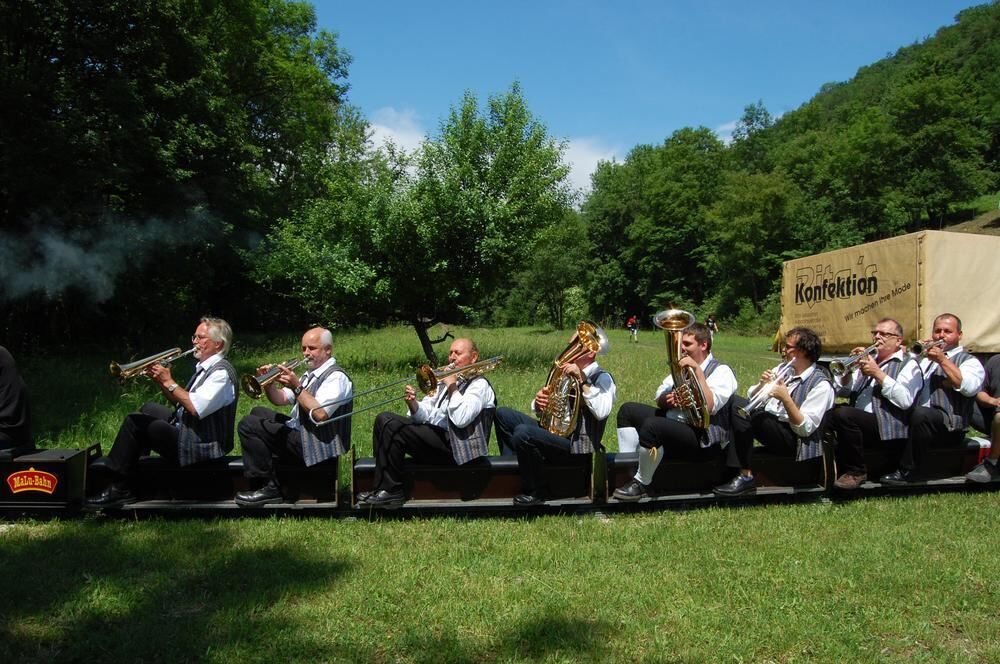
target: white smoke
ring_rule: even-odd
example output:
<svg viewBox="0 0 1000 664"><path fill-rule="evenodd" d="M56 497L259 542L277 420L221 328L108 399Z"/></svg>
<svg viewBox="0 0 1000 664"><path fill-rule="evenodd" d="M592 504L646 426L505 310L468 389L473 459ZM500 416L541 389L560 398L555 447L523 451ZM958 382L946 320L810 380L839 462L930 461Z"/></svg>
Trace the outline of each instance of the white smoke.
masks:
<svg viewBox="0 0 1000 664"><path fill-rule="evenodd" d="M114 294L117 280L127 271L141 266L153 258L159 249L197 244L218 231L218 223L202 211L196 211L182 218L169 221L156 218L140 221L109 217L102 219L96 226L85 229L62 230L38 218L33 219L33 229L26 234L0 233L0 299L14 300L29 296L55 297L74 287L95 302L104 302Z"/></svg>

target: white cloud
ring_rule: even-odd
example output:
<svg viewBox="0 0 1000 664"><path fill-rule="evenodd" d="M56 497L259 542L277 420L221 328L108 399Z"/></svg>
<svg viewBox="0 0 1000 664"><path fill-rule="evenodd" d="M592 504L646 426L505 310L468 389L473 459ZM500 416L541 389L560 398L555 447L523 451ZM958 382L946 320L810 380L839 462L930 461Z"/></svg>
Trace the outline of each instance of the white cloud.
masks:
<svg viewBox="0 0 1000 664"><path fill-rule="evenodd" d="M714 131L720 140L727 146L731 144L733 140L732 134L739 121L735 120L715 127Z"/></svg>
<svg viewBox="0 0 1000 664"><path fill-rule="evenodd" d="M590 176L595 171L599 161L610 161L616 157L616 149L602 143L599 138L589 137L569 138L565 156L565 160L570 168L569 180L572 187L585 194L589 192L591 188Z"/></svg>
<svg viewBox="0 0 1000 664"><path fill-rule="evenodd" d="M410 109L398 110L392 107L384 107L375 111L369 123L373 133L372 140L376 146L382 146L387 140L391 140L394 144L411 154L425 139L425 131L420 125L416 112Z"/></svg>

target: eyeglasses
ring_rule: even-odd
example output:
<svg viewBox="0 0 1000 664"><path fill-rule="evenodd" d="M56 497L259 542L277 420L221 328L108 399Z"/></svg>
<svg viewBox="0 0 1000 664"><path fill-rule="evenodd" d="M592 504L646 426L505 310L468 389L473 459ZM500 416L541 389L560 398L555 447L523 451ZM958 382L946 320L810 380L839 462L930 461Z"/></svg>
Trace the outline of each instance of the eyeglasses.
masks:
<svg viewBox="0 0 1000 664"><path fill-rule="evenodd" d="M870 336L875 337L880 335L884 337L896 337L901 338L901 335L891 332L887 332L879 330L872 330Z"/></svg>
<svg viewBox="0 0 1000 664"><path fill-rule="evenodd" d="M781 347L783 351L796 350L797 346L793 345L785 344Z"/></svg>
<svg viewBox="0 0 1000 664"><path fill-rule="evenodd" d="M191 340L192 343L195 343L199 341L210 339L210 335L192 335Z"/></svg>

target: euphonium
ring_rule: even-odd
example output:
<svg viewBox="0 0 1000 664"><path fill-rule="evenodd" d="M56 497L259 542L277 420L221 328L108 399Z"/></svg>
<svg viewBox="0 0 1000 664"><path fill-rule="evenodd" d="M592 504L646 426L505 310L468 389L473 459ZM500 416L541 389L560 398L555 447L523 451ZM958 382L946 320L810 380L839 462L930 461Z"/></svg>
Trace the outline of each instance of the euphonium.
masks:
<svg viewBox="0 0 1000 664"><path fill-rule="evenodd" d="M109 365L109 372L123 384L128 380L142 374L153 365L158 363L165 368L178 359L194 352L195 348L184 351L176 347L124 365L113 361Z"/></svg>
<svg viewBox="0 0 1000 664"><path fill-rule="evenodd" d="M299 366L305 361L304 358L293 358L281 364L275 365L265 373L260 375L250 374L244 374L241 378L241 384L242 388L247 395L254 399L260 399L266 387L280 376L282 367L293 370Z"/></svg>
<svg viewBox="0 0 1000 664"><path fill-rule="evenodd" d="M588 353L605 354L609 346L609 340L602 328L588 320L583 320L578 323L576 336L555 359L546 382L548 390L548 402L539 417L539 426L558 436L567 437L575 430L581 402L581 384L576 378L561 371L560 366L574 361Z"/></svg>
<svg viewBox="0 0 1000 664"><path fill-rule="evenodd" d="M460 378L470 379L475 376L482 375L496 368L503 360L503 356L496 356L491 358L461 367L456 367L450 364L436 369L432 368L428 365L423 365L416 370L415 381L419 390L426 395L435 394L439 380L448 376L456 375ZM320 421L315 419L314 414L318 410L345 403L411 380L412 379L408 377L354 394L350 397L329 401L320 405L309 411L308 416L312 423L317 426L324 426L359 413L396 401L402 397L392 397L359 409Z"/></svg>
<svg viewBox="0 0 1000 664"><path fill-rule="evenodd" d="M682 331L695 322L694 316L686 311L675 309L662 310L653 316L653 324L664 330L671 374L674 385L673 394L678 407L682 409L687 423L695 428L704 429L708 427L710 415L705 395L694 371L689 367L680 366L679 361L681 354L680 344Z"/></svg>
<svg viewBox="0 0 1000 664"><path fill-rule="evenodd" d="M926 357L927 351L935 347L941 347L947 344L943 338L938 340L927 343L920 341L914 342L909 348L910 353L920 358Z"/></svg>
<svg viewBox="0 0 1000 664"><path fill-rule="evenodd" d="M881 342L873 344L859 353L847 357L834 359L829 364L829 368L834 377L840 378L846 374L852 372L863 359L877 352Z"/></svg>

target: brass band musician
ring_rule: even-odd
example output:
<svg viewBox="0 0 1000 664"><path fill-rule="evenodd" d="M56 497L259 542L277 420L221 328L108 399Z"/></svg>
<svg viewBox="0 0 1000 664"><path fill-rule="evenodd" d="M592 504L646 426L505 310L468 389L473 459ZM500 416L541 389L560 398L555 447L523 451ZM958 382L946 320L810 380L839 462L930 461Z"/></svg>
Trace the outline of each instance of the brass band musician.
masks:
<svg viewBox="0 0 1000 664"><path fill-rule="evenodd" d="M701 387L710 416L708 428L697 427L686 421L685 413L676 400L674 379L672 374L665 378L656 393L656 407L634 402L624 403L617 416L617 432L620 451L638 451L638 470L631 481L615 490L613 495L618 500L628 502L638 501L648 494L648 488L658 467L665 457L695 460L708 460L720 453L729 442L729 425L728 408L730 400L737 388L737 380L732 368L719 362L712 354L712 333L704 323L694 323L682 330L680 341L682 356L677 360L680 365L691 369ZM739 466L731 456L730 463ZM728 451L732 453L732 446L728 444Z"/></svg>
<svg viewBox="0 0 1000 664"><path fill-rule="evenodd" d="M537 415L533 417L509 408L498 408L496 416L496 433L500 449L510 448L517 454L523 492L512 499L515 505L525 507L543 504L550 493L544 464L567 460L574 454L589 454L602 448L601 439L616 396L616 387L613 376L597 364L596 356L607 351L606 345L598 351L582 348L567 362L560 362L556 369L558 375L574 382L579 389L578 415L574 426L562 436L541 426L538 418L550 407L553 387L549 382L537 391L530 409ZM570 348L578 344L580 332L575 332L569 340Z"/></svg>
<svg viewBox="0 0 1000 664"><path fill-rule="evenodd" d="M868 478L864 458L864 448L876 445L885 446L897 453L908 436L911 411L923 383L918 364L902 345L903 328L895 319L883 318L870 333L877 352L872 356L862 348L853 348L852 357L858 357L856 369L845 372L839 382L839 394L849 397L849 405L839 405L829 412L829 423L836 437L835 452L838 476L834 483L838 489L855 490Z"/></svg>
<svg viewBox="0 0 1000 664"><path fill-rule="evenodd" d="M968 480L980 483L990 482L1000 477L1000 421L1000 354L995 354L987 362L985 366L986 377L982 388L976 396L977 409L973 411L972 424L976 429L989 435L991 442L990 451L987 458L966 475Z"/></svg>
<svg viewBox="0 0 1000 664"><path fill-rule="evenodd" d="M301 340L301 351L307 370L300 378L290 367L266 365L258 368L259 376L276 369L281 373L263 389L269 401L276 406L293 406L288 416L265 407L256 407L238 423L238 431L241 442L245 477L261 485L253 490L236 493L235 502L242 507L254 507L283 501L283 497L274 469L275 458L312 466L343 454L349 449L351 440L351 417L346 417L325 425L317 425L313 419L320 423L338 414L351 412L353 385L351 379L337 363L332 353L332 333L324 328L316 327L306 331Z"/></svg>
<svg viewBox="0 0 1000 664"><path fill-rule="evenodd" d="M173 408L153 403L145 403L139 412L126 415L107 458L106 465L115 477L103 492L87 501L88 507L103 508L128 504L136 500L132 483L137 462L140 456L154 450L164 459L181 467L224 456L233 448L235 419L238 397L236 371L224 357L232 343L233 333L228 323L220 318L203 317L191 338L197 363L195 372L183 389L174 380L169 367L154 362L145 373L159 385L162 395Z"/></svg>
<svg viewBox="0 0 1000 664"><path fill-rule="evenodd" d="M961 320L950 312L935 317L931 341L925 344L924 356L919 364L924 383L911 417L908 435L900 456L898 469L881 477L880 482L890 485L904 485L920 480L921 464L927 448L933 443L946 446L960 445L964 440L965 432L970 424L976 396L983 384L985 373L981 363L961 346L962 330Z"/></svg>
<svg viewBox="0 0 1000 664"><path fill-rule="evenodd" d="M777 374L779 367L763 372L759 384L750 388L748 395L752 397L760 390L770 388L770 398L765 401L763 407L749 414L749 418L740 415L740 406L746 406L746 399L735 400L732 415L732 432L736 453L741 461L740 472L729 482L717 487L712 491L721 496L736 496L755 490L756 482L750 465L754 438L767 448L792 457L798 461L822 456L822 424L825 413L834 405L835 393L829 376L815 364L821 353L821 342L817 334L809 328L797 327L788 331L782 350L788 376L779 380Z"/></svg>
<svg viewBox="0 0 1000 664"><path fill-rule="evenodd" d="M482 375L464 376L459 373L452 373L441 378L436 390L418 401L413 386L405 385L404 398L410 416L404 416L385 411L377 416L373 429L373 443L376 463L374 491L358 494L360 504L378 508L397 508L405 502L403 479L403 462L407 453L418 460L457 465L463 465L488 454L488 444L496 408L496 397L490 382ZM477 363L479 355L477 347L470 338L454 339L449 352L449 362L456 370Z"/></svg>

